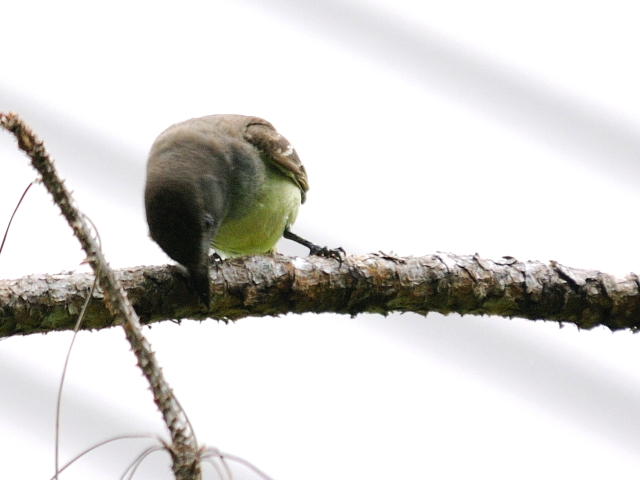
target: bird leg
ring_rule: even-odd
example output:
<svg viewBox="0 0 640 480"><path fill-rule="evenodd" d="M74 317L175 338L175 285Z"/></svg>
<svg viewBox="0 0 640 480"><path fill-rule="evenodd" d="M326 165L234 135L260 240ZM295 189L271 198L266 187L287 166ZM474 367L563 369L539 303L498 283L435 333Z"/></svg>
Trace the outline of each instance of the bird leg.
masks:
<svg viewBox="0 0 640 480"><path fill-rule="evenodd" d="M332 258L342 262L346 253L343 248L339 247L336 249L330 249L327 247L321 247L299 236L288 230L285 230L283 236L285 238L300 244L308 248L310 252L310 255L320 256L328 258Z"/></svg>

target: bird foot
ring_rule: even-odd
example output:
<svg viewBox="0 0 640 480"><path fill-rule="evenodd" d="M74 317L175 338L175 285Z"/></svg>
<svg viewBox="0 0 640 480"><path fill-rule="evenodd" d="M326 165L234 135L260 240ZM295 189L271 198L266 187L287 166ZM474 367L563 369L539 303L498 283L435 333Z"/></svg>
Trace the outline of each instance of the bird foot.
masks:
<svg viewBox="0 0 640 480"><path fill-rule="evenodd" d="M215 251L208 257L209 263L209 265L214 265L218 266L222 264L223 260L221 256L216 252Z"/></svg>
<svg viewBox="0 0 640 480"><path fill-rule="evenodd" d="M310 251L310 255L319 256L327 258L333 258L341 263L344 261L346 254L343 248L339 247L335 249L330 249L327 247L321 247L317 245L313 245L309 247Z"/></svg>
<svg viewBox="0 0 640 480"><path fill-rule="evenodd" d="M300 244L308 248L311 254L309 255L320 256L327 258L332 258L342 263L346 254L343 248L340 247L336 249L330 249L326 247L321 247L295 234L289 230L285 230L283 237Z"/></svg>

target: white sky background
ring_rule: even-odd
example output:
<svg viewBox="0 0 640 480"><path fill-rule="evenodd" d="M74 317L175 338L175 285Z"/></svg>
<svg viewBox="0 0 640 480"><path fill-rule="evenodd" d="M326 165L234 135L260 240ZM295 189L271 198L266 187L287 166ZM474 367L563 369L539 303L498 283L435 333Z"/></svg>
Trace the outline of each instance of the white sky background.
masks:
<svg viewBox="0 0 640 480"><path fill-rule="evenodd" d="M103 7L84 2L11 2L0 9L0 111L17 110L46 143L81 207L99 227L107 257L114 267L167 263L167 257L148 238L142 203L146 152L157 134L174 122L211 113L245 113L267 118L294 144L310 175L311 190L294 229L302 236L358 254L381 250L416 256L442 251L496 258L506 255L622 274L640 270L637 220L640 197L640 115L637 9L632 2L554 2L334 0L311 2L278 0L219 2L111 2ZM156 325L147 331L165 371L203 443L246 458L277 480L425 478L636 478L640 464L640 339L628 332L584 331L551 323L432 314L427 317L310 315L242 320L230 326L213 322ZM158 414L119 329L78 335L63 400L62 461L111 436L132 433L165 434ZM53 470L55 392L70 336L65 333L0 341L0 476L49 479ZM17 216L0 261L0 278L85 269L78 244L40 186L31 190ZM9 134L0 134L0 223L5 224L33 173ZM149 441L128 441L97 451L60 478L116 479ZM154 453L134 478L171 479L166 455ZM283 253L306 254L305 250L281 242ZM258 478L238 467L238 479Z"/></svg>

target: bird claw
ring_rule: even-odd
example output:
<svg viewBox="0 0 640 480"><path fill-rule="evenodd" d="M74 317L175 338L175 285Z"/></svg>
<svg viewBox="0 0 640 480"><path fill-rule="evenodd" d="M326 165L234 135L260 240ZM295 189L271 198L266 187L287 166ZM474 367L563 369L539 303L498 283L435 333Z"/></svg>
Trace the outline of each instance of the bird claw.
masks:
<svg viewBox="0 0 640 480"><path fill-rule="evenodd" d="M327 258L332 258L342 263L346 255L345 250L341 247L334 249L330 249L327 247L321 247L314 244L310 249L310 255L319 256Z"/></svg>
<svg viewBox="0 0 640 480"><path fill-rule="evenodd" d="M216 252L215 251L208 257L209 261L209 265L214 265L218 266L218 265L222 264L223 260L221 256Z"/></svg>

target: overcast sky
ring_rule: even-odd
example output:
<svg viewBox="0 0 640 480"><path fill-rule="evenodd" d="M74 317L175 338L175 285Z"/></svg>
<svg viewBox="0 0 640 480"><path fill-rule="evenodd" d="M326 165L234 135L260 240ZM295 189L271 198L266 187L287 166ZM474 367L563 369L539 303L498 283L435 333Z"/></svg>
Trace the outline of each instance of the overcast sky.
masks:
<svg viewBox="0 0 640 480"><path fill-rule="evenodd" d="M440 2L401 0L273 0L89 3L64 1L8 2L1 14L0 111L17 111L43 139L81 207L98 226L107 257L114 267L168 263L166 256L148 237L142 202L146 154L155 137L171 123L216 112L264 116L294 144L308 172L311 188L294 231L320 244L343 247L348 253L389 252L415 256L438 252L549 261L622 275L640 269L637 220L640 201L640 93L638 8L630 1ZM189 415L201 443L246 458L276 480L427 478L636 478L640 465L640 339L628 332L578 331L575 327L516 319L430 315L349 316L313 315L244 319L229 326L212 321L157 324L147 331L167 377ZM63 398L61 462L102 440L122 434L140 433L167 436L120 329L80 334L73 351ZM62 333L0 341L0 444L2 476L47 479L53 475L55 397L70 334ZM87 271L80 248L40 185L31 190L15 220L0 261L1 278L65 271ZM62 479L116 479L152 441L126 440L98 450L63 474ZM7 222L20 195L34 174L8 134L0 134L0 225ZM168 456L156 452L143 463L134 479L171 479ZM306 256L305 250L281 241L280 252ZM237 479L259 478L236 465Z"/></svg>

